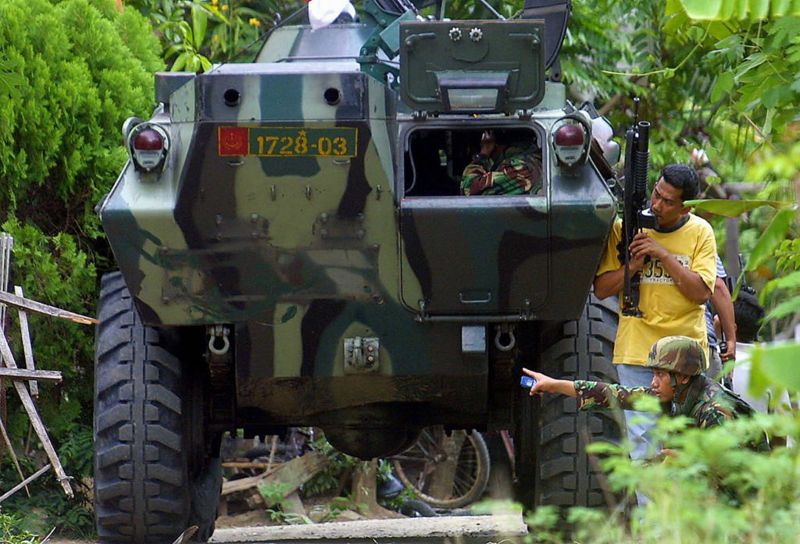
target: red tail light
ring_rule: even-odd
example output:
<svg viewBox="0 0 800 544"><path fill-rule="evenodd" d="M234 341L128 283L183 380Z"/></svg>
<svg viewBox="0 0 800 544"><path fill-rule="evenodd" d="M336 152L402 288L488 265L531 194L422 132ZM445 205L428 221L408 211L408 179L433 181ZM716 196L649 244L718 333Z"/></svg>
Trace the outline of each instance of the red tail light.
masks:
<svg viewBox="0 0 800 544"><path fill-rule="evenodd" d="M585 132L582 125L578 124L564 124L555 132L555 144L561 146L583 146L585 141Z"/></svg>
<svg viewBox="0 0 800 544"><path fill-rule="evenodd" d="M556 121L551 130L552 145L555 154L560 164L569 168L586 163L591 139L591 126L588 121L578 114L571 114Z"/></svg>
<svg viewBox="0 0 800 544"><path fill-rule="evenodd" d="M149 122L145 122L137 125L131 129L128 138L128 147L133 164L137 170L149 173L163 169L169 148L169 140L167 132L160 126Z"/></svg>
<svg viewBox="0 0 800 544"><path fill-rule="evenodd" d="M140 131L136 135L133 141L133 148L138 151L161 151L164 146L164 139L157 131L151 128L147 128Z"/></svg>

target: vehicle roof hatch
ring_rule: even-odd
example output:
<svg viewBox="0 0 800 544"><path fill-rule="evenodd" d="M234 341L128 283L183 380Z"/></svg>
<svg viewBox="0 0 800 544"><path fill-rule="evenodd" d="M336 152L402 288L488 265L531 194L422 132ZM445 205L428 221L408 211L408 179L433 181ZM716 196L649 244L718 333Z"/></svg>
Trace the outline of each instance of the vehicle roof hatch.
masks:
<svg viewBox="0 0 800 544"><path fill-rule="evenodd" d="M400 87L402 100L413 110L440 113L510 113L535 107L544 97L544 22L540 20L508 21L490 20L468 20L464 21L448 21L404 22L400 24Z"/></svg>

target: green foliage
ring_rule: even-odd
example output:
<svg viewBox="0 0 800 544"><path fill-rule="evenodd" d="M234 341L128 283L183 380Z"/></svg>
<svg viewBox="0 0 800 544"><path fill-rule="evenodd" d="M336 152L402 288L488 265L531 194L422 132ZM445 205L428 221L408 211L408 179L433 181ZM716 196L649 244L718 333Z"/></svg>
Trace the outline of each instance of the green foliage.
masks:
<svg viewBox="0 0 800 544"><path fill-rule="evenodd" d="M608 444L592 444L592 452L603 454L602 466L608 473L605 484L615 491L629 495L635 489L649 498L647 505L635 507L627 520L617 509L611 512L578 508L570 509L566 519L573 534L565 536L560 514L554 509L538 509L528 521L537 542L648 543L670 544L691 541L714 543L749 542L787 542L796 540L795 522L799 513L800 485L798 470L800 456L796 446L776 447L770 452L761 452L748 447L765 429L772 436L796 441L800 434L800 419L790 414L759 414L754 417L734 420L716 428L706 429L689 428L686 418L660 418L657 430L657 440L675 452L674 456L645 463L631 460L626 448Z"/></svg>
<svg viewBox="0 0 800 544"><path fill-rule="evenodd" d="M290 491L291 487L289 484L281 482L271 483L262 482L258 483L257 488L267 507L280 506L284 503L286 494Z"/></svg>
<svg viewBox="0 0 800 544"><path fill-rule="evenodd" d="M750 392L757 397L763 395L769 387L772 391L774 398L779 398L782 392L788 390L794 392L800 391L800 374L797 370L797 361L800 361L800 343L785 343L774 345L756 345L750 351Z"/></svg>
<svg viewBox="0 0 800 544"><path fill-rule="evenodd" d="M4 58L0 58L0 96L7 97L12 97L17 95L19 87L22 85L23 81L22 77L12 72L10 64Z"/></svg>
<svg viewBox="0 0 800 544"><path fill-rule="evenodd" d="M560 55L564 80L569 87L570 94L602 102L619 93L627 93L634 90L633 82L627 79L621 79L607 72L617 66L632 64L634 56L634 44L631 40L611 38L625 33L624 25L637 16L639 9L634 6L627 6L611 0L604 0L596 2L573 2L573 13L562 48Z"/></svg>
<svg viewBox="0 0 800 544"><path fill-rule="evenodd" d="M36 535L20 529L20 519L13 515L0 513L0 542L8 544L37 544L39 540Z"/></svg>
<svg viewBox="0 0 800 544"><path fill-rule="evenodd" d="M161 40L164 58L172 63L170 70L200 72L208 70L214 62L251 61L265 29L271 24L280 20L281 15L296 9L300 4L294 1L272 0L132 0L129 4L148 17Z"/></svg>
<svg viewBox="0 0 800 544"><path fill-rule="evenodd" d="M29 218L48 233L66 231L94 237L99 234L91 208L109 188L125 158L119 135L119 128L128 116L147 113L152 107L153 71L160 67L157 57L147 53L142 36L149 35L140 15L133 13L120 14L113 9L102 11L94 6L113 6L113 1L66 0L56 3L45 0L8 0L0 4L0 54L7 59L7 67L24 81L16 96L0 105L0 208L20 218ZM142 34L128 44L123 40L137 30ZM118 29L124 26L127 30L121 35Z"/></svg>
<svg viewBox="0 0 800 544"><path fill-rule="evenodd" d="M693 207L697 211L702 211L733 218L738 217L744 213L758 208L764 206L769 206L778 209L790 207L789 203L781 201L757 200L750 199L746 200L704 199L706 200L689 200L684 202L685 205Z"/></svg>
<svg viewBox="0 0 800 544"><path fill-rule="evenodd" d="M84 441L78 448L76 444L56 448L58 452L66 473L74 478L71 483L76 493L76 499L68 499L50 471L39 478L29 485L31 494L29 498L24 491L18 492L2 503L3 512L14 517L17 529L39 535L47 534L52 528L57 528L59 533L85 538L94 536L94 519L86 505L91 503L91 491L82 478L89 474L92 456L91 451L91 440L85 441L86 436L91 438L90 429L76 429L76 434L83 435L77 441ZM21 446L16 448L24 474L29 475L40 467L44 458L43 453L34 450L28 454ZM0 481L7 483L17 483L21 479L7 457L0 467Z"/></svg>
<svg viewBox="0 0 800 544"><path fill-rule="evenodd" d="M14 237L11 283L22 286L27 297L91 316L95 311L97 276L96 265L108 266L99 223L92 209L112 185L127 157L118 131L124 120L133 115L146 116L153 108L153 72L163 67L149 22L133 9L118 10L114 0L5 0L0 3L0 56L4 75L22 83L0 100L0 226ZM31 314L29 318L35 360L38 368L62 371L64 380L60 385L40 384L39 410L69 475L78 478L90 474L91 442L93 328ZM82 501L67 501L53 477L43 476L33 487L36 493L31 499L17 495L2 504L5 511L15 512L21 519L42 522L82 535L92 534L92 520ZM9 395L8 427L15 445L25 444L30 423L14 395ZM8 333L18 361L23 356L15 311L9 311ZM27 458L38 460L26 469L29 474L42 465L37 451ZM76 482L81 499L91 492Z"/></svg>
<svg viewBox="0 0 800 544"><path fill-rule="evenodd" d="M257 488L266 505L266 510L271 520L278 523L295 524L307 524L314 523L306 516L284 511L287 501L286 497L291 489L290 484L280 482L269 484L260 481Z"/></svg>
<svg viewBox="0 0 800 544"><path fill-rule="evenodd" d="M338 491L342 483L342 479L347 477L361 461L356 458L340 452L333 448L324 436L320 436L311 443L311 448L327 457L329 461L326 466L303 485L303 496L310 497L327 494Z"/></svg>
<svg viewBox="0 0 800 544"><path fill-rule="evenodd" d="M403 504L410 500L419 500L419 495L416 489L412 487L405 487L400 493L400 494L392 498L385 498L379 499L379 504L387 509L395 511L399 511ZM381 483L379 478L378 485Z"/></svg>
<svg viewBox="0 0 800 544"><path fill-rule="evenodd" d="M175 26L175 33L177 37L177 42L169 47L165 54L166 59L176 56L170 71L181 71L202 72L207 70L212 66L208 58L199 52L205 42L208 19L207 12L194 4L191 8L191 26L185 21L179 21Z"/></svg>
<svg viewBox="0 0 800 544"><path fill-rule="evenodd" d="M778 17L786 15L800 15L800 4L795 2L776 0L719 0L715 1L701 0L681 0L682 6L690 17L697 20L716 20L743 19L758 20L770 17Z"/></svg>
<svg viewBox="0 0 800 544"><path fill-rule="evenodd" d="M25 225L13 218L2 224L2 229L14 236L13 259L13 282L21 286L28 297L59 307L86 314L93 313L96 279L96 271L87 254L79 249L77 237L64 233L48 237L30 223ZM64 379L61 385L42 384L39 409L51 433L57 438L73 431L76 422L88 427L85 415L90 413L93 401L91 388L86 385L92 383L93 329L66 321L30 314L29 323L36 367L61 371ZM23 436L27 430L27 418L20 410L11 416L11 429L16 436ZM19 361L22 357L21 342L18 326L9 327L8 334ZM10 401L15 402L17 397L11 396ZM15 318L17 312L8 312Z"/></svg>

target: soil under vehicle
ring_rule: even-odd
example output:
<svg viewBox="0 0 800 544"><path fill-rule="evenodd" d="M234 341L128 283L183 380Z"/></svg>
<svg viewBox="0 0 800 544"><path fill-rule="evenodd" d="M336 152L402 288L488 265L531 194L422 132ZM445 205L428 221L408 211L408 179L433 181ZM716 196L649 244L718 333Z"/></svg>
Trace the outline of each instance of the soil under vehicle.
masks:
<svg viewBox="0 0 800 544"><path fill-rule="evenodd" d="M591 281L616 212L610 170L591 140L590 117L569 105L558 77L557 55L569 14L569 2L527 2L521 20L459 21L420 19L415 6L402 0L374 0L365 3L361 22L337 23L312 32L308 25L280 26L271 33L255 63L216 66L205 74L158 74L156 80L157 109L150 121L132 120L124 126L131 158L98 210L120 270L103 278L98 315L95 402L95 497L98 531L104 542L161 542L198 523L201 541L212 532L219 489L219 442L223 432L242 427L247 434L275 434L290 426L320 426L336 449L364 458L393 455L411 444L422 427L514 429L519 497L528 504L597 505L603 500L582 446L586 438L616 438L615 422L603 414L576 414L574 399L531 400L517 385L521 363L561 377L614 379L611 357L616 307L590 297ZM525 134L541 158L544 177L541 193L515 196L461 196L459 176L485 129L512 129ZM562 128L581 139L560 139Z"/></svg>

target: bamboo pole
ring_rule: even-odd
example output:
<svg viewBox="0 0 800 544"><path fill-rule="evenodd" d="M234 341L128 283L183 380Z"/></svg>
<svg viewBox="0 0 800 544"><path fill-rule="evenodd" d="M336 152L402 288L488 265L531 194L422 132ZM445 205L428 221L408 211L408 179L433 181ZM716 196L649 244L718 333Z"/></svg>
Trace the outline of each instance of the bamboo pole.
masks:
<svg viewBox="0 0 800 544"><path fill-rule="evenodd" d="M13 380L21 380L31 382L31 383L37 380L58 382L62 382L62 374L60 371L38 370L33 370L14 368L0 367L0 377L5 377L10 378Z"/></svg>
<svg viewBox="0 0 800 544"><path fill-rule="evenodd" d="M2 434L4 441L7 446L17 471L22 481L24 481L25 477L23 473L16 454L9 436L1 417L0 420L0 431ZM26 493L30 498L30 492L25 485Z"/></svg>
<svg viewBox="0 0 800 544"><path fill-rule="evenodd" d="M62 466L47 433L47 431L39 416L32 398L28 389L24 383L15 380L14 384L21 401L53 467L58 480L68 497L72 498L74 494L69 482L69 478L64 471ZM11 349L4 334L0 334L0 350L6 366L10 368L17 368Z"/></svg>
<svg viewBox="0 0 800 544"><path fill-rule="evenodd" d="M35 366L28 322L27 313L24 309L19 309L18 314L19 318L20 330L22 339L25 364L26 368L30 370L35 370ZM37 400L39 396L38 382L35 380L29 381L29 386L33 399ZM22 286L15 286L14 291L16 296L24 297Z"/></svg>
<svg viewBox="0 0 800 544"><path fill-rule="evenodd" d="M15 493L20 489L30 483L49 470L52 467L48 464L43 467L38 471L1 496L0 497L0 503Z"/></svg>
<svg viewBox="0 0 800 544"><path fill-rule="evenodd" d="M96 319L48 305L9 293L0 291L0 302L4 303L11 306L41 314L68 320L76 323L89 325L98 323Z"/></svg>

